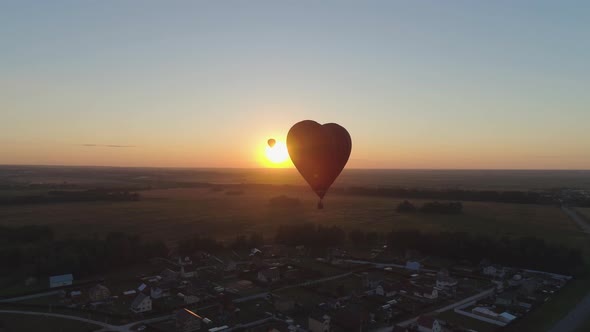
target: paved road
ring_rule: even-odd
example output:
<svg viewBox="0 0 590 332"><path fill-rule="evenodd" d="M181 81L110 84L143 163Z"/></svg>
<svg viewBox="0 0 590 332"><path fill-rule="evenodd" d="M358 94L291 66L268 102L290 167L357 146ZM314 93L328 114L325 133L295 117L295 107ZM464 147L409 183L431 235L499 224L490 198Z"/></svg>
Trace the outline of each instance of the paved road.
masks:
<svg viewBox="0 0 590 332"><path fill-rule="evenodd" d="M590 317L590 293L588 293L567 315L555 324L549 332L573 332L583 323ZM590 234L590 224L574 210L566 206L562 206L562 210L585 232Z"/></svg>
<svg viewBox="0 0 590 332"><path fill-rule="evenodd" d="M79 321L96 325L101 327L105 330L114 331L122 331L118 327L98 321L87 319L81 317L66 315L50 313L36 312L25 311L15 310L0 310L0 313L11 314L18 314L39 316L48 317L54 317L59 318Z"/></svg>
<svg viewBox="0 0 590 332"><path fill-rule="evenodd" d="M47 291L49 292L38 293L30 295L17 297L13 298L4 299L0 299L0 303L18 302L21 301L38 298L40 297L44 297L53 295L58 294L58 291Z"/></svg>

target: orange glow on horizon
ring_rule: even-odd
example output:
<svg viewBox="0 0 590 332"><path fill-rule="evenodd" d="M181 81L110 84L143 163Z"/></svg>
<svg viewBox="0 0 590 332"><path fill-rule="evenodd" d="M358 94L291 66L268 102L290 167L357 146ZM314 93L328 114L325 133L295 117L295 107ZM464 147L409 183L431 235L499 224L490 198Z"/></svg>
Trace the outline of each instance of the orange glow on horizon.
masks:
<svg viewBox="0 0 590 332"><path fill-rule="evenodd" d="M265 144L263 148L259 149L260 160L261 164L265 167L274 168L288 168L293 166L289 156L286 144L280 140L276 140L275 146L271 147Z"/></svg>

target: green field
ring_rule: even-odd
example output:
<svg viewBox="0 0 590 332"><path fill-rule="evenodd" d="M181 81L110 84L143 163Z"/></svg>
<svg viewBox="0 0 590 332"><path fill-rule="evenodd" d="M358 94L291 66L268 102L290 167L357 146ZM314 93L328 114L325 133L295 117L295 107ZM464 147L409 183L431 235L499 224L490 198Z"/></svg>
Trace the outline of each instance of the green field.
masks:
<svg viewBox="0 0 590 332"><path fill-rule="evenodd" d="M0 313L0 327L3 327L5 332L22 332L41 331L64 332L78 332L95 331L101 328L95 325L77 321L65 319L50 317L29 315Z"/></svg>
<svg viewBox="0 0 590 332"><path fill-rule="evenodd" d="M389 231L393 229L419 229L425 231L462 231L500 236L536 236L547 240L572 246L586 247L585 235L556 207L550 206L480 202L464 202L464 213L460 215L402 214L395 212L395 207L402 200L389 198L340 195L329 195L325 201L325 210L316 210L316 197L306 188L273 186L250 189L239 195L230 195L205 189L178 189L146 191L142 193L143 199L138 202L116 202L72 203L7 206L0 209L0 224L12 226L31 224L45 224L53 226L58 236L100 234L112 231L120 231L141 235L146 238L154 238L172 241L193 233L206 234L222 238L232 238L237 232L244 233L258 232L271 237L279 225L287 223L314 222L323 225L337 225L346 229L360 228L366 231ZM268 206L269 199L280 194L301 199L301 207L289 208L275 208ZM422 201L412 200L415 204L420 205Z"/></svg>

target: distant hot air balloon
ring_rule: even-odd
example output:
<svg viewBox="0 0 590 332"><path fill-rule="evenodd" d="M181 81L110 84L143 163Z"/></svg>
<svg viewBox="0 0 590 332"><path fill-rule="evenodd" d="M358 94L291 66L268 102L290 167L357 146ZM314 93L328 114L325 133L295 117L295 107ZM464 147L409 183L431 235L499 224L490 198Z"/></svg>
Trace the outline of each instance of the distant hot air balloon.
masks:
<svg viewBox="0 0 590 332"><path fill-rule="evenodd" d="M344 168L349 158L352 147L352 142L349 134L346 129L335 123L330 123L322 125L314 121L309 120L305 120L295 124L289 131L287 137L287 146L289 155L295 166L300 173L320 199L318 206L319 209L323 208L322 200L325 195L332 184Z"/></svg>
<svg viewBox="0 0 590 332"><path fill-rule="evenodd" d="M276 142L276 140L271 138L272 139L268 139L267 143L271 148L275 146Z"/></svg>

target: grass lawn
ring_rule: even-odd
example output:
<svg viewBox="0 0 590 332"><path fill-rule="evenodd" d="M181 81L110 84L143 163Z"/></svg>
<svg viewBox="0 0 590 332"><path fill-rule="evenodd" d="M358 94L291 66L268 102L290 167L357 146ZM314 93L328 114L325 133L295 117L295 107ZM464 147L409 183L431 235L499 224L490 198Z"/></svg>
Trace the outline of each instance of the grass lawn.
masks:
<svg viewBox="0 0 590 332"><path fill-rule="evenodd" d="M494 332L502 330L500 326L495 325L481 321L459 314L452 311L447 311L440 314L436 317L443 320L456 325L475 330L479 332Z"/></svg>
<svg viewBox="0 0 590 332"><path fill-rule="evenodd" d="M50 317L14 314L6 314L0 313L0 326L3 326L5 331L16 332L44 331L61 332L78 332L95 331L101 328L96 325L65 319Z"/></svg>

